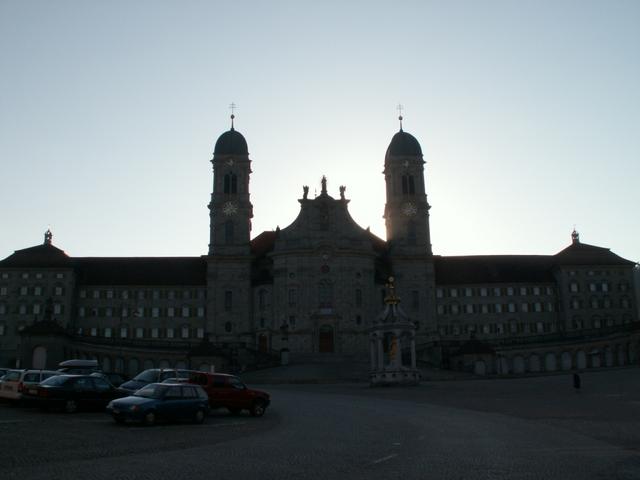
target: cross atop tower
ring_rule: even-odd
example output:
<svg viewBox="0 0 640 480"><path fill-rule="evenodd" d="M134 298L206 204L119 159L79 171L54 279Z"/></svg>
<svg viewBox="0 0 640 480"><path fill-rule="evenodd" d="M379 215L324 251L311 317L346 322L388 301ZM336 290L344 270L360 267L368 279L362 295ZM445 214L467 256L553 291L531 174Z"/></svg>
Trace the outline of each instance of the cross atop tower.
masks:
<svg viewBox="0 0 640 480"><path fill-rule="evenodd" d="M400 122L400 131L402 131L402 123L403 119L402 112L404 108L402 104L401 106L400 102L396 107L399 113L399 117L398 118Z"/></svg>
<svg viewBox="0 0 640 480"><path fill-rule="evenodd" d="M237 106L236 104L232 102L229 106L229 108L231 111L231 130L234 130L235 108L236 110Z"/></svg>

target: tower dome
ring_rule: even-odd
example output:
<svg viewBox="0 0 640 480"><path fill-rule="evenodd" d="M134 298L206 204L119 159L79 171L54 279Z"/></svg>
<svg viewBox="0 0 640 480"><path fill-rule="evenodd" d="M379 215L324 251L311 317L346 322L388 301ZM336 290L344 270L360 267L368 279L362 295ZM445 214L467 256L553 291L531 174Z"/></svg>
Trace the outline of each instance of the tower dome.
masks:
<svg viewBox="0 0 640 480"><path fill-rule="evenodd" d="M214 150L214 155L231 155L235 154L240 155L248 155L248 150L247 143L243 135L237 131L232 127L230 130L223 133L216 142Z"/></svg>
<svg viewBox="0 0 640 480"><path fill-rule="evenodd" d="M422 156L421 146L415 137L408 133L401 130L393 136L386 153L386 156Z"/></svg>

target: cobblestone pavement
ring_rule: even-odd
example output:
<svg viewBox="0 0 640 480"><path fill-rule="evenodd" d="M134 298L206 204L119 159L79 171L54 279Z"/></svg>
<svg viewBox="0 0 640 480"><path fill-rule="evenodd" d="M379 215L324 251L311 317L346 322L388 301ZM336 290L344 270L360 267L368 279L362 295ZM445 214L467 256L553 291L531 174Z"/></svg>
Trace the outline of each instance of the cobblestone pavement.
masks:
<svg viewBox="0 0 640 480"><path fill-rule="evenodd" d="M7 479L99 479L266 478L270 479L327 478L386 479L640 479L640 384L638 368L583 374L583 390L574 393L569 375L508 380L426 383L414 388L371 389L358 385L269 386L274 403L263 418L235 417L215 411L203 425L175 424L150 427L116 425L103 413L60 414L0 405L0 476Z"/></svg>

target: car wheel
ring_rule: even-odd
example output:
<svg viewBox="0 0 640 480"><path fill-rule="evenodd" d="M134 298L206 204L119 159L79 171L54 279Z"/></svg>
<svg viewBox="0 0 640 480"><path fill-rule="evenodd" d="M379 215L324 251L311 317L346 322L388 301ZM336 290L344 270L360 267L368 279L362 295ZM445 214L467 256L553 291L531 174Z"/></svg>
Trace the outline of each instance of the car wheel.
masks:
<svg viewBox="0 0 640 480"><path fill-rule="evenodd" d="M228 408L229 411L231 415L236 416L240 414L241 413L241 409L237 408Z"/></svg>
<svg viewBox="0 0 640 480"><path fill-rule="evenodd" d="M78 405L76 401L72 399L70 399L65 402L64 407L64 411L67 413L74 413L78 410Z"/></svg>
<svg viewBox="0 0 640 480"><path fill-rule="evenodd" d="M250 410L250 414L255 417L259 417L263 416L266 410L266 407L264 402L260 400L256 400L252 405L251 409Z"/></svg>
<svg viewBox="0 0 640 480"><path fill-rule="evenodd" d="M145 425L150 426L154 425L156 421L156 416L155 412L151 411L145 414L143 421Z"/></svg>
<svg viewBox="0 0 640 480"><path fill-rule="evenodd" d="M204 422L206 415L204 410L200 409L198 410L197 410L194 416L194 423L198 424L202 424Z"/></svg>

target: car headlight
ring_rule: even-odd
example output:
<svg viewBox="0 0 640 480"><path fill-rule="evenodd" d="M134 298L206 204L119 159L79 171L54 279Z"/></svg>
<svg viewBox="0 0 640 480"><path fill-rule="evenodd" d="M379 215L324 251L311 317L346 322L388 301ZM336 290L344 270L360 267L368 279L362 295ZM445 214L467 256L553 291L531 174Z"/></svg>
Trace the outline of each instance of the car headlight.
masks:
<svg viewBox="0 0 640 480"><path fill-rule="evenodd" d="M137 405L133 405L130 407L130 411L135 412L139 410L141 408Z"/></svg>

